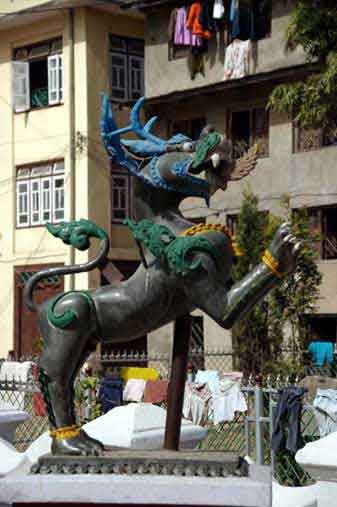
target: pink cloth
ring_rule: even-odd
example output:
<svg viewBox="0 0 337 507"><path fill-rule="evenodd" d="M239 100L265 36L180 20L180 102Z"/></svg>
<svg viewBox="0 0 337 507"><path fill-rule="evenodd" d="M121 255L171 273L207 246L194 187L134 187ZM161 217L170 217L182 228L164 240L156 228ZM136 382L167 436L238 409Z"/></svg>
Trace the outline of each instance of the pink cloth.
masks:
<svg viewBox="0 0 337 507"><path fill-rule="evenodd" d="M174 35L174 44L177 45L198 46L201 45L201 38L195 35L193 35L191 30L186 26L187 18L187 7L182 7L177 9L176 18L175 30Z"/></svg>
<svg viewBox="0 0 337 507"><path fill-rule="evenodd" d="M167 400L168 386L168 380L149 380L146 384L144 395L144 402L153 403L160 403Z"/></svg>

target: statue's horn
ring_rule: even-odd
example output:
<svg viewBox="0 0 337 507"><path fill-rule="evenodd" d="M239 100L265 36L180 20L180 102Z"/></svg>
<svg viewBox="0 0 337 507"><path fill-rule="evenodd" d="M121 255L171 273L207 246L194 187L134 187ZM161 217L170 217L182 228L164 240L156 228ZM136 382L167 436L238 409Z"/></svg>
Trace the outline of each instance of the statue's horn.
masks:
<svg viewBox="0 0 337 507"><path fill-rule="evenodd" d="M256 143L241 157L235 161L233 169L230 176L230 181L237 181L247 176L256 166L258 158L259 152L259 145Z"/></svg>

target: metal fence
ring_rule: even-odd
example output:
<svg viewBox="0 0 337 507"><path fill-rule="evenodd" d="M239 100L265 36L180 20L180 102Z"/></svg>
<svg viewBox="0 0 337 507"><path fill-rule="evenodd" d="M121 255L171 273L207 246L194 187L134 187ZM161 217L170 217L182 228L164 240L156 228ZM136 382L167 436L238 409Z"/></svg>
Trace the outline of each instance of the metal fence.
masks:
<svg viewBox="0 0 337 507"><path fill-rule="evenodd" d="M25 451L32 442L48 429L48 420L42 395L39 387L36 381L32 379L26 382L17 382L9 380L0 381L0 407L12 408L24 411L28 414L28 419L23 423L19 425L15 435L14 444L18 451Z"/></svg>
<svg viewBox="0 0 337 507"><path fill-rule="evenodd" d="M204 449L216 449L236 452L243 456L249 454L257 463L271 464L274 475L281 484L295 486L310 484L311 479L296 462L292 454L285 452L275 455L271 450L270 445L273 428L273 412L277 404L280 389L292 383L296 383L298 379L266 377L263 381L257 381L252 376L243 381L242 391L246 399L248 409L246 414L237 414L234 420L214 426L210 420L208 424L208 435L200 446ZM14 443L18 450L23 451L40 435L49 428L45 408L39 387L36 381L32 379L24 383L7 380L0 382L0 406L4 404L25 411L29 414L28 420L17 428ZM166 355L147 356L146 354L137 352L120 352L93 358L93 363L100 364L103 369L124 366L148 366L155 367L163 378L168 378L170 371L170 357ZM217 369L221 375L232 370L235 364L232 353L219 350L206 351L196 350L191 352L189 360L194 369L198 368L198 357L203 353L205 369ZM97 405L97 394L99 386L99 377L96 377L97 381L92 384L92 388L85 387L82 398L78 398L78 419L82 422L100 415ZM306 442L320 438L315 419L314 412L310 406L305 405L302 415L302 433ZM324 373L334 376L331 370L320 370L320 374ZM79 378L76 383L78 387L83 379Z"/></svg>

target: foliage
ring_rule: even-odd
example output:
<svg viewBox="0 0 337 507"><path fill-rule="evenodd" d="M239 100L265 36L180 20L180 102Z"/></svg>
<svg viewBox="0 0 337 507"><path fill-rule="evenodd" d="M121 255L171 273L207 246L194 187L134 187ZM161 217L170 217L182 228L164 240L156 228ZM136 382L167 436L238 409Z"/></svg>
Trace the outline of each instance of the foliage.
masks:
<svg viewBox="0 0 337 507"><path fill-rule="evenodd" d="M269 107L278 112L283 112L291 115L298 124L305 128L318 128L325 127L333 130L337 129L337 7L336 2L326 1L310 1L298 0L296 4L286 36L286 45L289 50L293 50L299 46L303 47L309 62L317 64L317 72L313 74L304 81L290 84L282 84L275 88L269 99Z"/></svg>
<svg viewBox="0 0 337 507"><path fill-rule="evenodd" d="M244 372L284 373L289 374L298 369L298 355L305 346L307 337L307 328L304 316L314 312L319 295L319 286L321 282L321 275L318 270L315 260L315 254L310 243L318 238L312 236L309 227L308 218L305 210L291 215L288 199L284 199L283 205L289 220L291 219L294 233L303 240L303 247L299 256L297 269L293 275L285 279L282 284L275 288L265 300L254 308L247 317L234 326L233 331L234 340L238 350L239 366ZM240 280L259 263L263 252L270 242L276 229L281 222L281 218L260 211L258 198L248 188L244 193L244 200L239 214L236 240L244 255L240 257L236 266L233 271L234 280ZM281 351L286 342L292 351L291 358L281 361Z"/></svg>
<svg viewBox="0 0 337 507"><path fill-rule="evenodd" d="M96 397L96 393L98 388L99 381L98 377L89 376L77 382L75 386L75 405L77 409L79 415L80 423L83 424L98 417L102 415L101 406ZM90 407L88 418L84 407Z"/></svg>

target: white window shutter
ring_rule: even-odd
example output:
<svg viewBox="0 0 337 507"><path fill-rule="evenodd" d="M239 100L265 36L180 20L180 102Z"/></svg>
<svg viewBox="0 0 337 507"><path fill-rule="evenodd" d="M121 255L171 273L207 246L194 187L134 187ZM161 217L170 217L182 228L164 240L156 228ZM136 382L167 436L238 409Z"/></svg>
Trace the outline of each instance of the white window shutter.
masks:
<svg viewBox="0 0 337 507"><path fill-rule="evenodd" d="M17 182L16 193L16 207L17 227L26 227L30 225L29 222L29 180L20 180Z"/></svg>
<svg viewBox="0 0 337 507"><path fill-rule="evenodd" d="M37 178L30 180L30 211L31 225L39 225L41 222L41 180Z"/></svg>
<svg viewBox="0 0 337 507"><path fill-rule="evenodd" d="M49 105L58 104L63 100L63 64L62 55L53 55L48 57L48 99Z"/></svg>
<svg viewBox="0 0 337 507"><path fill-rule="evenodd" d="M29 73L29 63L20 61L12 61L12 94L13 108L15 112L21 112L26 111L30 109L30 96Z"/></svg>

